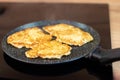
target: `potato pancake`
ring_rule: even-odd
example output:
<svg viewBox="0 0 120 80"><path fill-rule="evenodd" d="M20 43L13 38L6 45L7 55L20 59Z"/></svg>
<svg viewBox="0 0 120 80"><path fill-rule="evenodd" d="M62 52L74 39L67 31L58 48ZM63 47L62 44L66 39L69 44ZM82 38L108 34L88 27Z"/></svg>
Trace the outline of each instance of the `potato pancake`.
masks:
<svg viewBox="0 0 120 80"><path fill-rule="evenodd" d="M71 25L66 24L62 24L62 23L60 24L44 26L42 31L42 29L41 29L37 27L33 27L22 30L14 33L9 36L8 35L7 42L7 43L12 45L17 48L23 48L21 47L31 48L25 52L25 56L28 58L32 58L30 59L41 57L39 58L56 59L61 59L62 56L66 56L70 55L72 47L68 45L80 46L84 45L84 44L89 42L93 40L93 38L90 33L86 32L81 29ZM45 31L49 33L49 34L43 32L43 30ZM54 36L57 38L53 39L53 37Z"/></svg>
<svg viewBox="0 0 120 80"><path fill-rule="evenodd" d="M69 55L70 53L71 47L66 44L63 44L55 40L51 41L48 41L44 43L40 43L33 46L32 49L29 50L25 52L25 55L29 58L37 58L38 57L52 59L50 58L55 58L59 59L63 56L65 55Z"/></svg>
<svg viewBox="0 0 120 80"><path fill-rule="evenodd" d="M52 39L52 36L49 35L44 33L43 32L40 28L36 27L31 27L33 28L29 28L19 31L20 32L15 32L15 33L9 36L8 35L7 42L8 43L12 45L17 48L23 48L21 47L32 48L30 47L37 43L47 41Z"/></svg>
<svg viewBox="0 0 120 80"><path fill-rule="evenodd" d="M84 45L84 44L89 42L93 40L93 37L89 34L91 33L86 32L79 28L72 26L73 25L64 24L60 23L62 24L50 25L43 27L43 28L46 32L51 33L49 34L58 38L56 39L57 41L71 45L80 46Z"/></svg>

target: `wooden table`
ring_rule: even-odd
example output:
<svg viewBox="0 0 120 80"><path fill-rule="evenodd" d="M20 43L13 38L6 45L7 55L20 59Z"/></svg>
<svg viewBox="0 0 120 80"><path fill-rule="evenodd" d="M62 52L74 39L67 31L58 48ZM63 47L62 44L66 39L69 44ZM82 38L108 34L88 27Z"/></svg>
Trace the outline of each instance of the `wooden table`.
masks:
<svg viewBox="0 0 120 80"><path fill-rule="evenodd" d="M119 43L120 39L120 0L108 0L104 1L98 0L58 0L60 1L56 0L0 0L0 2L37 2L52 3L57 3L55 2L59 3L57 2L62 3L99 3L97 4L102 3L108 3L109 4L110 16L110 20L111 34L112 48L116 48L120 47L120 41ZM113 65L113 72L114 80L120 80L120 68L119 70L120 66L120 61L116 61L118 62L114 62Z"/></svg>

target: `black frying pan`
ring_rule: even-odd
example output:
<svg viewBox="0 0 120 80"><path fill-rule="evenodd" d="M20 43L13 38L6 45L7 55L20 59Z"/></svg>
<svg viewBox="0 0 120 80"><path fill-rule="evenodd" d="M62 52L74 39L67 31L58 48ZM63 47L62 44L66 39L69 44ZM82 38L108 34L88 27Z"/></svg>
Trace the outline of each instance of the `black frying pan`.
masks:
<svg viewBox="0 0 120 80"><path fill-rule="evenodd" d="M69 62L77 60L83 58L83 57L98 60L101 62L112 62L120 59L120 47L119 49L115 49L109 50L101 49L99 46L100 41L100 37L98 33L92 28L87 25L80 23L72 21L60 20L47 20L43 21L40 21L27 24L21 26L11 31L7 34L5 36L2 41L2 48L5 53L10 57L16 60L21 61L26 63L37 64L56 64ZM94 38L94 40L80 47L72 46L72 50L70 55L68 56L64 56L60 59L41 59L43 58L30 59L25 57L25 54L24 54L27 49L25 48L20 49L16 48L11 45L9 45L6 41L8 36L18 31L28 28L32 27L37 26L40 28L45 27L43 26L57 24L59 23L64 23L72 25L80 28L84 30L85 31L89 32Z"/></svg>

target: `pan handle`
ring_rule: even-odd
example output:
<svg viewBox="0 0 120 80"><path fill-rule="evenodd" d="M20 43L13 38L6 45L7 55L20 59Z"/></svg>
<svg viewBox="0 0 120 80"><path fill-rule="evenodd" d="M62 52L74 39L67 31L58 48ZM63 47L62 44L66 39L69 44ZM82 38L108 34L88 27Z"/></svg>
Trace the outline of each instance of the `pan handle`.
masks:
<svg viewBox="0 0 120 80"><path fill-rule="evenodd" d="M104 63L105 64L114 62L120 60L120 48L112 49L104 49L100 47L98 48L92 53L90 57L92 58L90 59L97 60L101 63Z"/></svg>

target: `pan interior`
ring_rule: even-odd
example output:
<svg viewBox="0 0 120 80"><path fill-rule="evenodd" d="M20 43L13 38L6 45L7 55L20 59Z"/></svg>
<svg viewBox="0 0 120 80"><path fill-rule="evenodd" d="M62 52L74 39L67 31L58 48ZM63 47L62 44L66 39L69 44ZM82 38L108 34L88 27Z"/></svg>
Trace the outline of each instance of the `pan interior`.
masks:
<svg viewBox="0 0 120 80"><path fill-rule="evenodd" d="M16 28L17 29L15 29L11 31L7 34L4 37L2 41L2 48L5 53L10 57L16 60L18 60L26 63L37 64L57 64L67 62L73 61L79 59L88 55L94 51L99 44L100 42L100 38L98 33L92 28L87 25L85 25L85 24L72 21L62 20L46 20L44 21L40 21L26 24ZM60 24L58 23L63 23L72 25L80 28L83 29L83 30L88 32L93 36L94 40L80 47L72 46L72 50L70 55L68 56L64 56L60 59L44 59L40 58L32 59L26 58L24 52L25 54L26 49L27 50L29 49L23 48L19 49L12 46L7 43L7 41L6 41L8 36L18 31L28 28L32 27L37 26L40 28L41 28L47 25Z"/></svg>

